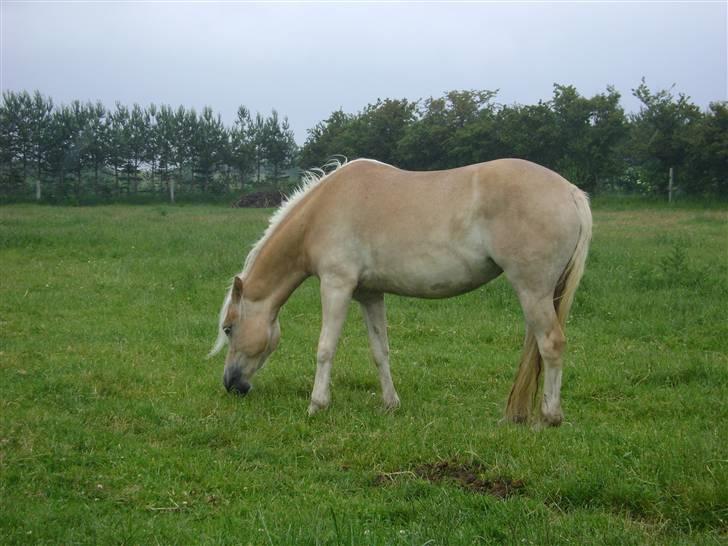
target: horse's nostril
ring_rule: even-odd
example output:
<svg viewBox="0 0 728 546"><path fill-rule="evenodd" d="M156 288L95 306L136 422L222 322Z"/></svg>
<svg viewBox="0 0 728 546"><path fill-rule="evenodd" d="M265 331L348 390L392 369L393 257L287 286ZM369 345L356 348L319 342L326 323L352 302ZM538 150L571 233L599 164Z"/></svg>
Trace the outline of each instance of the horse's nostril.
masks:
<svg viewBox="0 0 728 546"><path fill-rule="evenodd" d="M251 384L243 381L239 381L229 386L228 390L229 392L243 396L247 394L251 388Z"/></svg>
<svg viewBox="0 0 728 546"><path fill-rule="evenodd" d="M247 394L251 388L251 384L244 380L243 381L241 369L237 368L233 368L226 371L223 378L223 382L226 389L229 392L241 395Z"/></svg>

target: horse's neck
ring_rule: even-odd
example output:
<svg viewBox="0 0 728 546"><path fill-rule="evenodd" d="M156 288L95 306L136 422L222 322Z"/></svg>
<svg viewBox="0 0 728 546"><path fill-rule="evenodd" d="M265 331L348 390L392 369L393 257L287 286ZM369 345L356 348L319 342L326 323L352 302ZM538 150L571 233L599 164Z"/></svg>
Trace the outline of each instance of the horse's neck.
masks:
<svg viewBox="0 0 728 546"><path fill-rule="evenodd" d="M245 280L245 297L254 300L267 300L275 311L286 302L292 293L308 275L305 267L302 236L303 230L292 221L279 226L271 235L260 250L253 263Z"/></svg>

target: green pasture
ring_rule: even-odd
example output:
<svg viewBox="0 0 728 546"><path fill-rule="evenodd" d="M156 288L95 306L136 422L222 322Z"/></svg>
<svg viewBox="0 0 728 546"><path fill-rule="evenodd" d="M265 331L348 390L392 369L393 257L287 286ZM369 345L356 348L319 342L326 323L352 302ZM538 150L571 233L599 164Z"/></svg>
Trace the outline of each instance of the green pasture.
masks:
<svg viewBox="0 0 728 546"><path fill-rule="evenodd" d="M596 203L593 249L567 330L569 342L562 395L566 421L560 428L539 430L499 424L520 351L523 321L515 298L504 278L462 297L437 302L388 297L392 371L403 406L391 415L381 410L378 382L358 308L352 306L333 372L331 409L309 419L306 410L313 381L320 314L316 279L307 280L282 310L282 345L254 380L254 389L246 399L226 394L221 382L223 356L205 359L215 337L218 310L230 277L240 270L247 249L260 236L270 211L229 209L219 206L106 206L75 208L22 205L0 207L0 544L695 544L728 543L728 209L721 207L619 206ZM430 480L417 469L438 463L475 469L476 479L518 484L506 498L469 489L453 478Z"/></svg>

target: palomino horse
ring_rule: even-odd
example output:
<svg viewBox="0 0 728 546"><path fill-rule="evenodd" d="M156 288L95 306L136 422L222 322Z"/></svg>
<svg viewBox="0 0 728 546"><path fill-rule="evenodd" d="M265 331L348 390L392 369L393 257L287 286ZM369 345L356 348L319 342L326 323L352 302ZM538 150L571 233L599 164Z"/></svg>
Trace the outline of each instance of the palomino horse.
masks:
<svg viewBox="0 0 728 546"><path fill-rule="evenodd" d="M544 372L541 418L545 424L558 425L563 420L560 399L565 321L585 265L592 228L591 214L587 196L559 175L543 167L523 160L506 159L437 172L409 172L372 160L359 159L340 166L328 174L310 175L306 183L276 212L264 234L248 254L242 272L235 276L220 313L218 338L211 355L230 342L224 370L224 384L228 391L245 394L251 389L250 381L279 343L280 331L278 316L280 308L305 278L314 275L320 279L322 326L318 345L316 374L308 414L312 414L330 404L330 373L338 341L351 299L360 303L381 385L385 408L394 409L400 403L390 375L384 293L425 298L451 297L470 291L505 273L519 299L525 317L526 333L523 354L506 409L506 419L522 423L531 419L543 364Z"/></svg>

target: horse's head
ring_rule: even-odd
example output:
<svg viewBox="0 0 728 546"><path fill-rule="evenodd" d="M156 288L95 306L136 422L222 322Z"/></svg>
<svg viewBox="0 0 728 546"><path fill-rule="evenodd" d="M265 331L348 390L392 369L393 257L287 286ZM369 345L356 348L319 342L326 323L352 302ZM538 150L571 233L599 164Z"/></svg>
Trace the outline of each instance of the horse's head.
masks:
<svg viewBox="0 0 728 546"><path fill-rule="evenodd" d="M276 312L272 314L270 308L260 302L247 301L243 296L243 280L236 276L229 296L223 305L220 317L220 336L213 352L220 350L226 339L229 347L225 363L223 382L229 392L244 395L251 389L250 381L255 372L260 369L277 346L280 338L280 328Z"/></svg>

